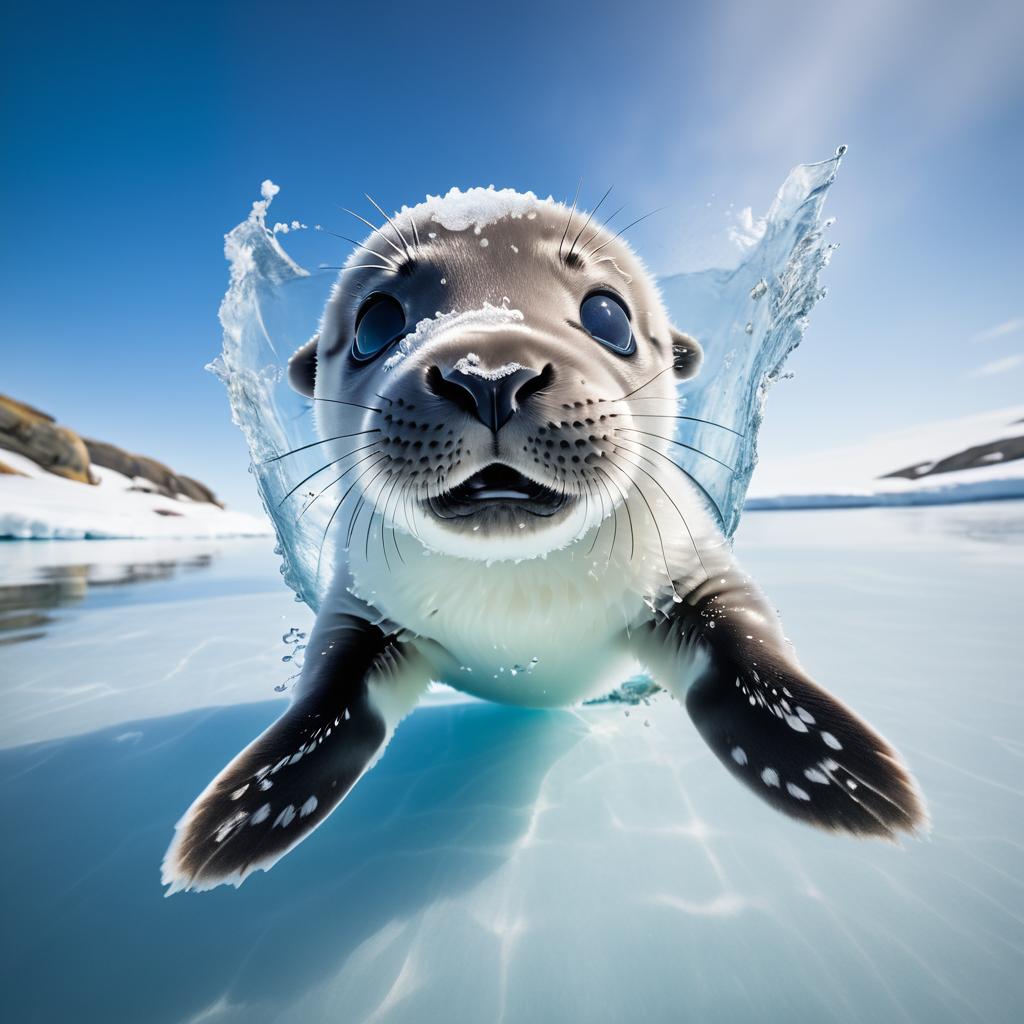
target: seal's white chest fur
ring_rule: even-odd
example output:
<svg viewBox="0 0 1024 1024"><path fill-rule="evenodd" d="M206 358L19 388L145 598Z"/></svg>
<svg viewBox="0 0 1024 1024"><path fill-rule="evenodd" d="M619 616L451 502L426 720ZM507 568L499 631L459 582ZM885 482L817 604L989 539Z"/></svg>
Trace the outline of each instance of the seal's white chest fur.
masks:
<svg viewBox="0 0 1024 1024"><path fill-rule="evenodd" d="M562 706L608 692L637 669L622 641L625 633L647 614L637 576L644 562L628 565L588 551L590 538L540 560L486 563L428 552L409 538L403 538L404 562L392 553L386 565L378 546L371 545L367 561L362 552L351 567L357 595L406 628L436 642L446 652L437 667L441 680L463 691L494 701L535 706Z"/></svg>

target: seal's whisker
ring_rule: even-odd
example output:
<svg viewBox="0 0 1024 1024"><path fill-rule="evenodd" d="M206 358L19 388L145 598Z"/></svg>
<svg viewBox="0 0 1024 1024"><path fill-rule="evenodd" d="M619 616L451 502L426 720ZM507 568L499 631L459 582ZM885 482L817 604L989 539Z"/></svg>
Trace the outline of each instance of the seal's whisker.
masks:
<svg viewBox="0 0 1024 1024"><path fill-rule="evenodd" d="M257 465L266 465L280 460L297 453L323 444L342 439L360 436L381 431L379 427L350 434L340 435L323 439L304 445L262 461Z"/></svg>
<svg viewBox="0 0 1024 1024"><path fill-rule="evenodd" d="M440 495L434 496L431 495L428 490L425 495L425 499L431 509L432 513L440 519L445 520L453 520L459 517L452 515L446 515L439 511L434 502L436 497L440 497Z"/></svg>
<svg viewBox="0 0 1024 1024"><path fill-rule="evenodd" d="M347 208L342 207L342 211L354 217L368 227L377 234L401 256L405 259L408 255L400 247L384 234L380 227L379 227L357 213Z"/></svg>
<svg viewBox="0 0 1024 1024"><path fill-rule="evenodd" d="M408 477L399 492L398 501L393 517L392 537L396 553L403 564L407 564L398 540L398 531L397 527L398 507L400 507L409 532L412 536L416 537L416 533L409 520L409 495L414 482L412 477Z"/></svg>
<svg viewBox="0 0 1024 1024"><path fill-rule="evenodd" d="M322 269L337 270L341 272L346 272L363 269L376 269L395 273L399 272L397 268L391 266L375 264L368 264L347 266L339 266L323 264L319 264L317 268Z"/></svg>
<svg viewBox="0 0 1024 1024"><path fill-rule="evenodd" d="M607 517L604 504L603 496L598 493L596 496L600 499L601 509L601 518L590 547L587 554L593 553L594 549L603 530L604 524ZM591 489L590 480L585 481L588 491Z"/></svg>
<svg viewBox="0 0 1024 1024"><path fill-rule="evenodd" d="M626 231L657 213L665 209L665 207L661 207L650 212L634 220L618 231L614 236L592 250L588 255L592 257L612 242L621 237Z"/></svg>
<svg viewBox="0 0 1024 1024"><path fill-rule="evenodd" d="M610 193L614 186L609 187L590 213L583 225L577 233L572 242L568 253L565 260L569 260L573 257L575 246L583 233L592 221L595 215Z"/></svg>
<svg viewBox="0 0 1024 1024"><path fill-rule="evenodd" d="M326 232L334 237L345 241L361 249L374 255L392 265L393 268L397 270L399 265L393 258L347 236L333 231Z"/></svg>
<svg viewBox="0 0 1024 1024"><path fill-rule="evenodd" d="M413 478L410 476L410 485L404 499L403 508L403 513L409 533L422 543L422 539L410 519L410 515L409 511L411 503L415 500L418 488Z"/></svg>
<svg viewBox="0 0 1024 1024"><path fill-rule="evenodd" d="M652 377L644 383L631 391L615 399L605 400L610 402L625 401L645 388L667 372L674 370L674 364L670 364L659 371Z"/></svg>
<svg viewBox="0 0 1024 1024"><path fill-rule="evenodd" d="M640 442L636 442L625 438L619 438L624 443L640 446L660 456L685 475L692 484L701 492L712 507L721 522L725 523L725 517L717 501L698 479L685 468L657 449ZM640 458L646 458L636 453Z"/></svg>
<svg viewBox="0 0 1024 1024"><path fill-rule="evenodd" d="M394 221L384 210L368 193L364 193L366 198L382 216L384 216L387 222L393 229L401 240L407 258L411 263L415 258L410 250L408 242L401 230Z"/></svg>
<svg viewBox="0 0 1024 1024"><path fill-rule="evenodd" d="M320 546L318 557L317 574L317 578L319 578L320 568L324 546L326 542L329 530L335 518L350 494L364 475L382 462L390 460L392 456L384 455L356 477L349 485L335 507L325 527ZM330 485L339 482L342 477L340 477ZM372 455L367 458L373 457Z"/></svg>
<svg viewBox="0 0 1024 1024"><path fill-rule="evenodd" d="M420 252L421 248L421 241L415 219L410 211L409 216L409 220L414 240L414 245L417 252Z"/></svg>
<svg viewBox="0 0 1024 1024"><path fill-rule="evenodd" d="M391 568L390 561L387 550L387 533L389 528L387 521L387 509L396 487L401 479L400 475L396 472L391 481L390 488L383 504L383 508L381 512L381 528L380 535L382 552L387 569L391 573Z"/></svg>
<svg viewBox="0 0 1024 1024"><path fill-rule="evenodd" d="M362 409L376 413L382 413L382 409L358 403L323 397L314 396L311 400L316 401L325 402L333 404L339 404Z"/></svg>
<svg viewBox="0 0 1024 1024"><path fill-rule="evenodd" d="M339 476L324 488L303 507L296 517L296 521L301 518L308 510L325 492L338 483L353 470L363 463L377 455L382 454L379 450L374 450L368 455L355 462Z"/></svg>
<svg viewBox="0 0 1024 1024"><path fill-rule="evenodd" d="M736 475L737 469L705 451L695 446L679 441L667 436L630 427L619 427L618 431L625 431L641 433L647 436L660 439L669 443L683 448L703 456L728 470L731 474Z"/></svg>
<svg viewBox="0 0 1024 1024"><path fill-rule="evenodd" d="M318 474L348 457L359 452L375 446L377 442L375 441L366 445L358 447L321 466L300 481L286 493L278 503L278 508L302 486Z"/></svg>
<svg viewBox="0 0 1024 1024"><path fill-rule="evenodd" d="M689 526L678 505L665 489L658 479L640 466L630 460L626 460L632 465L650 479L661 491L676 511L687 533L696 556L706 577L709 575L706 567L704 564L699 550ZM626 454L633 455L641 458L645 458L625 448L616 445L616 450ZM639 484L634 481L638 491L647 503ZM657 525L656 517L654 517L656 527ZM652 509L652 517L655 516ZM659 540L661 535L659 529ZM673 590L675 589L673 580ZM662 548L664 554L664 546Z"/></svg>
<svg viewBox="0 0 1024 1024"><path fill-rule="evenodd" d="M577 480L573 482L576 484L577 494L583 493L585 507L584 510L584 531L589 518L589 490L583 491L582 482Z"/></svg>
<svg viewBox="0 0 1024 1024"><path fill-rule="evenodd" d="M670 569L664 540L656 514L648 499L643 489L635 479L632 484L647 508L657 535L665 569L669 584L675 595L679 596L675 588L675 583L671 569ZM659 482L653 477L650 478L657 484ZM613 461L614 465L614 456L609 456ZM640 472L645 472L642 468ZM682 519L681 512L679 517ZM685 527L685 519L683 521ZM677 506L676 510L679 511ZM694 548L696 552L695 544ZM624 449L619 449L624 451ZM699 552L698 557L699 560Z"/></svg>
<svg viewBox="0 0 1024 1024"><path fill-rule="evenodd" d="M377 513L377 499L370 494L370 490L376 480L386 471L386 474L378 489L377 498L394 474L394 469L389 469L385 466L380 469L362 489L361 501L357 508L350 525L349 544L351 544L351 536L354 531L356 522L364 499L370 507L367 529L364 546L364 558L369 561L369 542L373 521Z"/></svg>
<svg viewBox="0 0 1024 1024"><path fill-rule="evenodd" d="M352 538L355 526L355 522L365 501L365 496L361 492L352 516L350 518L346 535L346 550L350 551L351 547Z"/></svg>
<svg viewBox="0 0 1024 1024"><path fill-rule="evenodd" d="M619 492L623 500L623 506L626 512L630 536L630 562L632 562L635 552L635 535L632 521L632 517L629 509L628 496L619 483L599 466L593 467L614 486ZM632 481L628 474L616 466L617 469L632 483Z"/></svg>
<svg viewBox="0 0 1024 1024"><path fill-rule="evenodd" d="M615 505L614 499L603 480L598 477L595 479L599 484L603 492L607 495L612 512L612 539L606 559L606 569L610 564L611 560L614 553L617 540L619 507Z"/></svg>
<svg viewBox="0 0 1024 1024"><path fill-rule="evenodd" d="M570 211L569 211L560 241L558 253L559 259L563 261L563 246L573 217L575 213L583 179L581 177L578 182Z"/></svg>
<svg viewBox="0 0 1024 1024"><path fill-rule="evenodd" d="M625 208L627 204L623 204L612 213L603 223L598 225L592 234L581 244L580 255L581 257L589 244L599 235L602 230L606 230L610 231L610 224Z"/></svg>
<svg viewBox="0 0 1024 1024"><path fill-rule="evenodd" d="M366 491L372 507L370 509L364 543L364 558L369 562L369 549L373 524L375 518L380 515L379 500L384 490L388 483L394 475L394 470L389 470L383 481L378 489L376 496L370 496L368 487ZM381 525L382 534L384 529L383 517ZM388 568L390 572L390 566L388 563Z"/></svg>
<svg viewBox="0 0 1024 1024"><path fill-rule="evenodd" d="M668 418L699 423L720 428L740 438L745 438L746 434L718 422L698 417L679 414L656 414L640 413L630 410L630 415L634 418ZM647 400L675 402L677 400L655 396L639 396L631 399L631 401L638 401ZM598 404L617 400L599 400Z"/></svg>
<svg viewBox="0 0 1024 1024"><path fill-rule="evenodd" d="M398 510L401 506L402 498L406 492L410 482L410 477L402 480L400 475L396 478L402 483L398 488L397 499L391 514L391 542L394 546L394 551L402 565L406 564L406 556L402 555L401 549L398 545L398 534L397 530L398 520ZM384 506L385 520L387 517L387 505ZM392 494L387 500L390 502L391 497L396 497Z"/></svg>

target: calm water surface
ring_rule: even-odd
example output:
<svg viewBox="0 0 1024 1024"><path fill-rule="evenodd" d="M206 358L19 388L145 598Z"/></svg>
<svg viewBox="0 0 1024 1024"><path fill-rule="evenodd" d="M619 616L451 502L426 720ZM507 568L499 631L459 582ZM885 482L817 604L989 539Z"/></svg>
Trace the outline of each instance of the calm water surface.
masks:
<svg viewBox="0 0 1024 1024"><path fill-rule="evenodd" d="M269 873L252 876L241 889L163 899L158 866L177 818L217 769L282 710L277 687L289 678L282 633L311 619L281 585L269 542L182 543L96 542L0 544L0 902L0 978L5 1020L52 1022L484 1022L1018 1021L1024 992L1024 601L1024 503L953 508L748 514L736 544L741 557L774 598L805 665L902 749L923 784L935 827L930 839L898 847L819 834L772 813L726 774L672 701L541 713L436 698L403 724L382 761L317 833Z"/></svg>

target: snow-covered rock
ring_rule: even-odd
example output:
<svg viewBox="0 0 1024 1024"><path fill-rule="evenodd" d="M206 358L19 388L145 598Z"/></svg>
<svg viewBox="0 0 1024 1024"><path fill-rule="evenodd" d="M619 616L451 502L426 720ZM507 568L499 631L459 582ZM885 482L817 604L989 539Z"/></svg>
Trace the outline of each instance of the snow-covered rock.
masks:
<svg viewBox="0 0 1024 1024"><path fill-rule="evenodd" d="M930 423L886 435L873 436L858 444L788 459L764 460L754 473L745 508L749 509L839 507L939 504L1024 497L1024 405L981 414Z"/></svg>
<svg viewBox="0 0 1024 1024"><path fill-rule="evenodd" d="M0 539L198 538L267 535L273 531L267 520L182 496L172 498L157 492L152 482L144 478L131 478L92 463L90 473L100 482L95 486L55 476L27 457L4 450L2 460L19 474L0 474Z"/></svg>

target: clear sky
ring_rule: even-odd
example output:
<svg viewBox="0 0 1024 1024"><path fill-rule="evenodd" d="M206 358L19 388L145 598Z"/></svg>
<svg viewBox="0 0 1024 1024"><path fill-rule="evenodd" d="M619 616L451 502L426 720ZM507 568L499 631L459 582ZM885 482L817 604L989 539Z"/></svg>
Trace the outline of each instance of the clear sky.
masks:
<svg viewBox="0 0 1024 1024"><path fill-rule="evenodd" d="M157 457L209 483L237 507L255 507L246 454L219 382L202 367L220 348L217 306L227 280L221 235L244 217L264 177L283 185L274 217L328 222L367 190L391 208L458 185L494 184L563 197L584 177L583 196L593 204L609 184L636 210L670 206L632 239L653 268L664 273L733 258L727 231L746 206L763 213L790 166L851 147L828 204L840 248L824 278L829 290L789 367L797 376L774 391L764 433L764 455L817 450L884 430L1019 402L1024 391L1024 58L1024 7L1018 2L649 2L531 3L512 6L476 3L15 3L6 9L0 39L3 82L0 390L48 410L78 431Z"/></svg>

